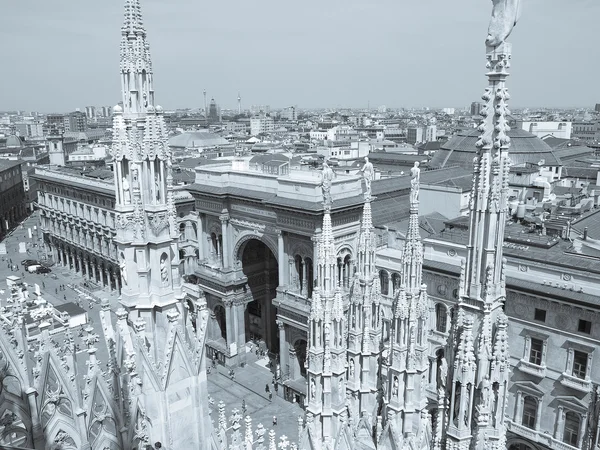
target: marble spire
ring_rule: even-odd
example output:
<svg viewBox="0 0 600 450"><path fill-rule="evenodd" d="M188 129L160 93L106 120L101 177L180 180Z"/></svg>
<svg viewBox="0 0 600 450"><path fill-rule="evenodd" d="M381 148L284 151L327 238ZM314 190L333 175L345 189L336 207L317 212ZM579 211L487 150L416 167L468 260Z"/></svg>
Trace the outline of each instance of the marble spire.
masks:
<svg viewBox="0 0 600 450"><path fill-rule="evenodd" d="M124 20L121 30L120 61L123 109L124 115L143 113L153 109L154 103L154 93L152 79L152 64L150 56L149 44L146 39L146 31L143 24L141 9L139 0L126 0Z"/></svg>
<svg viewBox="0 0 600 450"><path fill-rule="evenodd" d="M178 232L172 173L172 155L168 145L166 126L161 108L154 105L152 66L139 0L125 0L124 21L121 29L120 72L122 87L122 105L114 107L112 156L114 165L116 242L121 276L121 309L117 311L117 329L113 330L109 320L105 320L105 336L109 336L110 360L120 361L119 355L125 355L120 372L118 389L128 393L123 406L127 419L125 426L136 431L131 441L144 437L142 444L159 441L171 448L183 448L191 442L205 443L205 438L212 433L207 402L191 402L184 406L175 399L198 399L207 395L204 351L208 316L205 299L201 297L184 307L178 243Z"/></svg>
<svg viewBox="0 0 600 450"><path fill-rule="evenodd" d="M509 156L510 139L508 135L509 95L506 85L511 56L511 46L505 40L518 18L519 0L497 0L494 4L490 29L495 28L495 38L487 38L487 69L488 85L482 97L484 104L481 114L483 119L478 128L480 136L476 144L476 155L473 161L473 185L470 202L470 222L466 261L461 270L458 307L454 327L458 344L454 361L450 392L450 419L446 439L448 450L506 448L506 430L504 422L509 373L508 344L506 337L507 320L503 310L505 298L505 260L502 252L508 208L508 181L511 162Z"/></svg>
<svg viewBox="0 0 600 450"><path fill-rule="evenodd" d="M307 412L314 420L314 426L305 428L305 433L313 433L311 440L322 444L324 448L330 448L341 430L342 418L346 411L346 374L345 359L346 349L345 332L346 328L342 297L337 275L337 258L330 211L331 207L331 198L325 185L324 190L325 208L323 218L322 231L317 248L317 271L316 276L317 284L313 292L309 325L308 367L307 371L308 385L308 399ZM324 183L332 179L324 177Z"/></svg>
<svg viewBox="0 0 600 450"><path fill-rule="evenodd" d="M351 421L354 425L358 425L360 420L371 428L375 425L381 400L378 393L379 383L379 357L381 350L382 324L381 315L381 295L380 282L377 269L375 265L377 242L372 221L371 199L369 184L364 204L361 225L358 239L356 272L352 280L350 288L350 299L348 311L349 322L348 331L348 398Z"/></svg>
<svg viewBox="0 0 600 450"><path fill-rule="evenodd" d="M431 425L427 410L427 401L425 393L428 367L427 361L428 343L427 339L429 318L429 307L426 286L422 283L423 247L419 231L419 201L420 173L419 164L415 163L411 171L410 213L407 233L401 260L402 268L400 286L394 302L394 314L391 330L392 347L389 358L387 398L387 426L395 428L396 432L403 436L404 448L430 449L431 445Z"/></svg>

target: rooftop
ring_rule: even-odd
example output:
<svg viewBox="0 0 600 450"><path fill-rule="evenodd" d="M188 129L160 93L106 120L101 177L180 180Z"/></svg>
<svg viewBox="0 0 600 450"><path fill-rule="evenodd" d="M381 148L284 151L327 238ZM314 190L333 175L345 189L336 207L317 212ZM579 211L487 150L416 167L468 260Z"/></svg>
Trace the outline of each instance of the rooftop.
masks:
<svg viewBox="0 0 600 450"><path fill-rule="evenodd" d="M551 147L540 138L532 134L521 129L512 129L507 133L511 140L511 144L509 150L509 155L513 165L524 165L528 163L538 164L541 160L544 166L561 166L562 162ZM431 167L442 168L452 165L458 165L470 169L473 165L473 158L476 153L476 143L481 133L476 129L459 130L459 132L440 147L436 152L430 164Z"/></svg>

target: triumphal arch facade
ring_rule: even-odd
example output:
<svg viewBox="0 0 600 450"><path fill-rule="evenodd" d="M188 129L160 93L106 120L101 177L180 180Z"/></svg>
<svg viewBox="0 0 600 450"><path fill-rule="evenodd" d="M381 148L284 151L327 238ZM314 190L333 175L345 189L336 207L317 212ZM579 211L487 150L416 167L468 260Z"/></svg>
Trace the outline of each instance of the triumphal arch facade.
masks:
<svg viewBox="0 0 600 450"><path fill-rule="evenodd" d="M307 321L314 282L317 246L324 214L320 171L299 166L290 168L290 162L270 161L266 158L247 158L196 168L196 184L188 187L196 202L199 257L195 274L197 283L206 296L211 315L207 345L210 356L231 367L246 362L247 341L263 342L267 351L279 357L281 378L290 389L289 397L305 390L305 365L307 338ZM359 229L363 203L361 177L357 175L339 175L334 178L331 189L333 230L337 250L340 287L346 292L354 270L355 242Z"/></svg>

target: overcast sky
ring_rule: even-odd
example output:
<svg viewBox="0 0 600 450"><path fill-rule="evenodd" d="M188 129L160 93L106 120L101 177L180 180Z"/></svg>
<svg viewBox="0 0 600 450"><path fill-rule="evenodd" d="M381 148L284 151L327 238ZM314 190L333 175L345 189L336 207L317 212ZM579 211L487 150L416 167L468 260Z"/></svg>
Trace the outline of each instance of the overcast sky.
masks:
<svg viewBox="0 0 600 450"><path fill-rule="evenodd" d="M492 4L491 0L306 0L299 2L275 0L141 0L153 60L157 103L168 109L203 106L203 89L224 108L236 108L238 90L244 107L265 103L274 108L297 105L301 108L322 107L360 107L385 105L389 107L462 106L478 100L485 87L485 40ZM0 78L0 110L69 111L89 105L115 105L120 99L119 46L124 0L21 0L3 2L0 47L3 62ZM600 0L524 0L524 14L509 40L513 43L513 59L509 84L513 106L588 106L600 101L597 23L600 12Z"/></svg>

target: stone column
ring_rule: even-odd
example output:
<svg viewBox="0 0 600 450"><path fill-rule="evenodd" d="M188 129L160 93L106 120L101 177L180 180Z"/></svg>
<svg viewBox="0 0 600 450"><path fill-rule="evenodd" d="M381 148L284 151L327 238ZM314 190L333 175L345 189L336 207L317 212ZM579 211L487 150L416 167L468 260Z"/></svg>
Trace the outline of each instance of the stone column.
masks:
<svg viewBox="0 0 600 450"><path fill-rule="evenodd" d="M290 380L294 380L300 377L301 373L295 349L294 347L290 346L288 351L289 377Z"/></svg>
<svg viewBox="0 0 600 450"><path fill-rule="evenodd" d="M230 217L226 210L224 210L223 214L219 217L221 221L222 237L222 249L221 247L223 267L225 269L230 268L230 264L229 243L230 239L228 233L228 223Z"/></svg>
<svg viewBox="0 0 600 450"><path fill-rule="evenodd" d="M307 288L306 290L307 285L306 280L306 263L304 259L300 259L300 273L302 273L302 279L300 283L300 278L299 276L300 289L300 293L305 296L307 293Z"/></svg>
<svg viewBox="0 0 600 450"><path fill-rule="evenodd" d="M583 441L586 429L587 423L587 413L585 413L581 415L581 417L580 426L578 438L577 447L579 449L583 448Z"/></svg>
<svg viewBox="0 0 600 450"><path fill-rule="evenodd" d="M522 391L517 391L516 405L515 412L515 416L514 421L520 425L522 421L523 396L523 395Z"/></svg>
<svg viewBox="0 0 600 450"><path fill-rule="evenodd" d="M283 233L281 230L277 230L278 240L278 266L279 286L283 286L287 285L285 277L285 253Z"/></svg>
<svg viewBox="0 0 600 450"><path fill-rule="evenodd" d="M538 399L535 426L535 430L539 432L541 420L543 412L542 403L542 399Z"/></svg>
<svg viewBox="0 0 600 450"><path fill-rule="evenodd" d="M279 360L281 375L281 381L285 380L288 375L286 368L289 363L289 344L286 338L286 327L284 323L279 319L277 322L279 333ZM283 391L281 389L281 395L283 395Z"/></svg>
<svg viewBox="0 0 600 450"><path fill-rule="evenodd" d="M226 317L225 316L226 335L227 339L226 340L227 350L229 354L231 347L231 343L236 343L235 328L236 328L233 307L233 299L223 299Z"/></svg>
<svg viewBox="0 0 600 450"><path fill-rule="evenodd" d="M238 363L245 362L246 358L246 352L245 345L246 341L245 318L244 311L245 313L245 304L241 301L234 301L233 307L234 317L234 333L237 347L238 351Z"/></svg>
<svg viewBox="0 0 600 450"><path fill-rule="evenodd" d="M210 249L209 253L210 257L210 262L213 263L217 260L216 259L215 247L213 244L212 240L212 236L209 234L208 234L206 240L207 238L207 244L209 249Z"/></svg>
<svg viewBox="0 0 600 450"><path fill-rule="evenodd" d="M564 425L565 415L564 408L561 406L558 407L558 413L557 411L558 417L554 438L557 440L562 441Z"/></svg>
<svg viewBox="0 0 600 450"><path fill-rule="evenodd" d="M294 272L295 270L295 261L293 257L289 257L288 261L289 269L288 273L289 277L289 281L288 282L289 289L294 290L295 282Z"/></svg>
<svg viewBox="0 0 600 450"><path fill-rule="evenodd" d="M206 240L205 231L203 226L203 222L204 214L200 213L197 220L197 238L199 254L198 260L200 261L204 260L205 256L205 246Z"/></svg>

